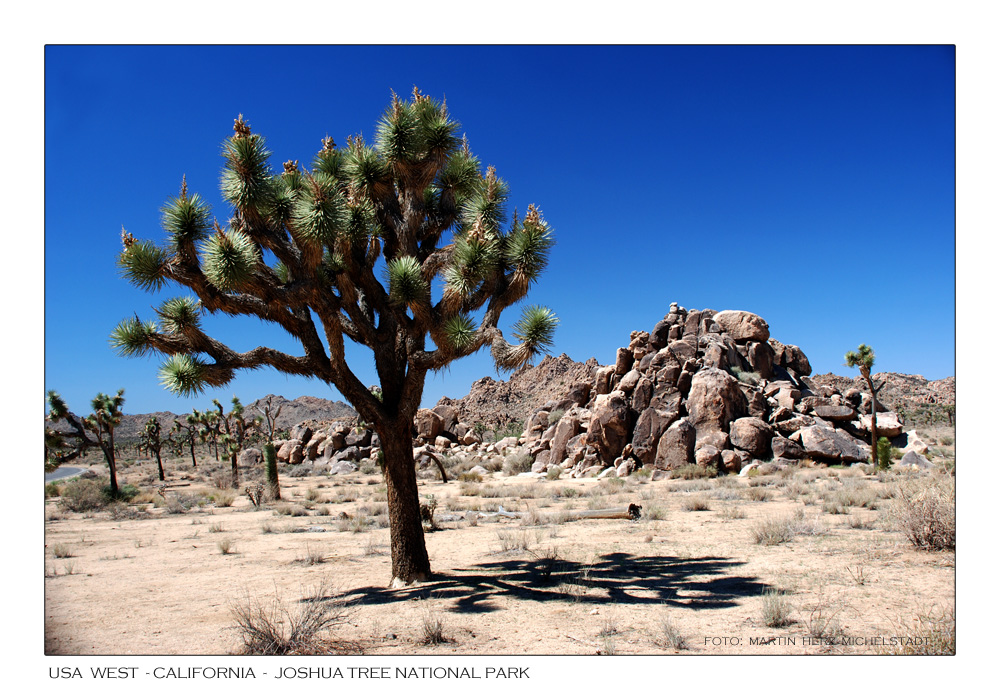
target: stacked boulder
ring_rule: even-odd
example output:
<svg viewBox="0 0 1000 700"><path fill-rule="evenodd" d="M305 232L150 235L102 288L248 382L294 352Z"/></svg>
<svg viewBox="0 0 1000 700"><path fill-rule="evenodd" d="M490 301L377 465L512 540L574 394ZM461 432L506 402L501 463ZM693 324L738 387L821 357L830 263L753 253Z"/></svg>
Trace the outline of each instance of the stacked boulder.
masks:
<svg viewBox="0 0 1000 700"><path fill-rule="evenodd" d="M330 466L330 473L349 473L357 470L359 460L369 457L379 444L378 436L371 429L353 425L349 422L335 422L323 431L316 431L305 422L290 428L289 439L275 442L278 461L294 465L309 461L315 466Z"/></svg>
<svg viewBox="0 0 1000 700"><path fill-rule="evenodd" d="M768 325L762 317L746 311L687 310L672 303L669 313L648 332L632 331L629 345L618 349L614 365L595 366L591 381L574 385L562 400L547 402L530 416L520 441L535 459L534 472L544 472L556 465L574 476L593 476L612 468L621 476L642 465L668 470L692 463L734 472L755 460L798 460L806 457L829 463L863 462L870 458L870 416L859 416L858 409L867 397L861 394L842 396L831 387L817 385L808 379L812 369L802 349L771 339ZM902 432L902 423L894 413L878 413L878 434L892 437Z"/></svg>

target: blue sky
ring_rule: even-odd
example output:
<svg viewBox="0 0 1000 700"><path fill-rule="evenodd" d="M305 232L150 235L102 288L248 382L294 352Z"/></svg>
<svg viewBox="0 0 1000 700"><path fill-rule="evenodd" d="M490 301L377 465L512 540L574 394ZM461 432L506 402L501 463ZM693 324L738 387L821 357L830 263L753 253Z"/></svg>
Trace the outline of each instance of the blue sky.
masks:
<svg viewBox="0 0 1000 700"><path fill-rule="evenodd" d="M933 379L955 374L955 53L951 46L184 47L47 46L45 53L45 388L60 391L74 410L84 412L93 394L126 388L126 412L187 411L236 394L246 402L267 393L341 398L333 387L263 371L240 374L231 386L193 399L174 397L157 384L158 359L120 359L107 340L116 323L134 313L147 320L158 300L183 290L151 295L129 287L114 268L122 225L137 237L160 241L159 209L186 176L190 189L208 198L221 222L229 217L218 191L221 146L239 112L267 139L276 169L288 158L308 163L327 133L341 145L351 133L370 135L393 90L407 96L414 85L447 102L478 156L511 185L511 206L538 204L557 239L549 268L527 301L550 306L561 319L553 352L610 363L633 329L651 329L673 300L688 308L747 309L765 317L775 338L802 347L816 371L849 374L842 355L863 341L875 347L878 370L917 373ZM470 382L495 372L485 351L427 379L423 404L466 394ZM209 329L239 351L267 343L295 352L293 343L250 319L212 319ZM377 382L368 357L359 350L351 358L366 383Z"/></svg>

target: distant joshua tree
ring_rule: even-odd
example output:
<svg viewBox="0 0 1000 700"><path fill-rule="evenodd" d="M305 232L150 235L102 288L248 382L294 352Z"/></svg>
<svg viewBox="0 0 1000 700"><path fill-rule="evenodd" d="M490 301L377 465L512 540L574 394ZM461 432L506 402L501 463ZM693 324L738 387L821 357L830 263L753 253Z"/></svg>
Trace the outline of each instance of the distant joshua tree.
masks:
<svg viewBox="0 0 1000 700"><path fill-rule="evenodd" d="M871 347L861 343L856 351L847 352L845 356L845 365L852 368L857 367L868 385L871 395L871 443L871 458L873 466L878 464L877 407L878 403L876 390L871 377L871 369L875 362L875 355Z"/></svg>
<svg viewBox="0 0 1000 700"><path fill-rule="evenodd" d="M280 406L275 410L272 404L272 398L268 397L257 420L259 425L263 420L263 431L265 435L265 440L262 450L265 463L268 487L268 495L271 500L281 500L276 451L274 443L274 437L277 427L277 421L282 409Z"/></svg>
<svg viewBox="0 0 1000 700"><path fill-rule="evenodd" d="M195 423L189 422L182 422L176 417L170 432L171 438L175 445L178 453L180 453L185 445L189 448L192 461L192 468L197 468L197 464L195 450L195 445L198 434L198 427Z"/></svg>
<svg viewBox="0 0 1000 700"><path fill-rule="evenodd" d="M260 418L255 418L248 421L244 418L244 407L238 398L234 396L232 400L232 409L227 415L218 399L212 400L216 408L215 414L219 417L219 428L226 456L230 459L232 488L238 488L239 484L238 457L249 434L259 423Z"/></svg>
<svg viewBox="0 0 1000 700"><path fill-rule="evenodd" d="M170 443L169 438L161 438L161 427L158 421L155 417L150 417L144 426L139 438L139 447L156 456L159 480L164 482L165 476L162 462L161 453L162 449Z"/></svg>
<svg viewBox="0 0 1000 700"><path fill-rule="evenodd" d="M383 455L391 538L392 586L428 579L430 568L421 520L411 434L427 373L440 371L459 358L488 347L498 368L517 369L551 345L557 321L550 309L529 305L512 329L518 344L510 344L498 326L502 311L522 302L546 266L552 242L549 227L534 204L507 226L508 186L490 166L483 170L446 106L414 89L411 101L394 95L378 124L372 146L357 134L339 148L328 136L306 172L292 159L276 174L264 141L240 115L234 123L234 135L223 144L222 194L232 208L226 228L213 221L207 202L181 183L180 194L164 206L162 222L168 236L165 245L140 240L123 230L119 268L131 284L153 292L172 282L191 290L197 297L178 297L159 305L155 323L128 317L115 328L111 342L123 356L162 354L161 381L173 391L186 396L229 384L239 369L272 368L290 375L315 377L337 388L379 435ZM203 312L262 320L283 328L304 350L299 356L264 346L241 352L207 335L200 324ZM346 342L370 348L382 395L376 397L347 364Z"/></svg>
<svg viewBox="0 0 1000 700"><path fill-rule="evenodd" d="M115 498L119 492L116 470L116 451L114 432L122 417L121 407L124 402L124 389L120 389L114 397L99 393L91 402L92 414L82 419L76 419L58 393L54 391L48 391L49 414L47 419L54 423L64 419L69 425L71 430L60 432L53 428L46 428L46 471L52 471L60 465L83 453L88 447L100 447L110 474L110 497Z"/></svg>

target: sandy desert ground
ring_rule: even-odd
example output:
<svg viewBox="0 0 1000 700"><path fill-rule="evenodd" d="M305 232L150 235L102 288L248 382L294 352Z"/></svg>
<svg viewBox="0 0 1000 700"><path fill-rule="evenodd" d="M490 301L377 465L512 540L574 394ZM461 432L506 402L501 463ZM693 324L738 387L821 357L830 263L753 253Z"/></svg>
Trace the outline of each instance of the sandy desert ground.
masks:
<svg viewBox="0 0 1000 700"><path fill-rule="evenodd" d="M282 501L254 507L243 494L221 490L183 461L170 462L162 496L147 459L122 471L123 480L145 489L135 504L108 511L73 513L48 496L45 507L45 653L56 655L209 655L238 653L241 640L233 608L253 604L294 616L310 605L333 606L340 623L328 631L329 650L357 654L505 655L682 654L876 654L903 650L938 654L954 645L955 552L916 549L899 528L898 504L932 486L953 494L954 476L946 471L866 474L861 467L836 468L808 463L762 475L651 481L640 473L624 479L561 479L494 473L480 481L455 479L444 485L432 471L421 479L421 498L434 497L436 527L425 535L435 579L403 589L389 589L390 567L383 484L379 473L282 478ZM644 507L640 521L575 518L585 509L625 508L631 502ZM496 515L500 506L520 517Z"/></svg>

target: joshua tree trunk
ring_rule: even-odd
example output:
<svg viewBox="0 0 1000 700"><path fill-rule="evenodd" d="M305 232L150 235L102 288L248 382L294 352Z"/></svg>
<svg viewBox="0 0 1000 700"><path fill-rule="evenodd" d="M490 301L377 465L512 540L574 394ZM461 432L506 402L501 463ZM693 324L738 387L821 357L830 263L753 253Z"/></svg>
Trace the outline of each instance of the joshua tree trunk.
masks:
<svg viewBox="0 0 1000 700"><path fill-rule="evenodd" d="M864 375L870 390L872 403L871 404L871 418L872 416L871 433L872 450L871 454L872 464L878 466L877 453L877 443L878 439L877 426L877 401L876 392L869 371L864 371Z"/></svg>
<svg viewBox="0 0 1000 700"><path fill-rule="evenodd" d="M193 468L197 467L195 452L194 441L193 437L192 437L189 445L190 449L190 453L192 458L192 462Z"/></svg>
<svg viewBox="0 0 1000 700"><path fill-rule="evenodd" d="M157 462L158 470L158 476L160 481L165 481L165 475L162 463L160 451L158 449L155 453Z"/></svg>
<svg viewBox="0 0 1000 700"><path fill-rule="evenodd" d="M401 420L378 431L385 464L383 471L387 488L388 512L391 534L392 585L397 586L416 581L426 581L430 575L430 566L423 535L411 438L412 417L409 421Z"/></svg>
<svg viewBox="0 0 1000 700"><path fill-rule="evenodd" d="M109 468L110 482L110 489L112 497L117 496L119 489L116 474L116 460L113 437L109 437L108 446L102 445L102 450Z"/></svg>
<svg viewBox="0 0 1000 700"><path fill-rule="evenodd" d="M264 444L262 452L265 460L269 497L272 501L281 499L278 475L276 453L276 448L272 442L268 442Z"/></svg>
<svg viewBox="0 0 1000 700"><path fill-rule="evenodd" d="M235 450L230 454L231 466L231 474L232 488L237 489L239 486L239 480L238 455Z"/></svg>

